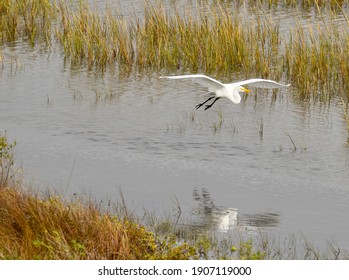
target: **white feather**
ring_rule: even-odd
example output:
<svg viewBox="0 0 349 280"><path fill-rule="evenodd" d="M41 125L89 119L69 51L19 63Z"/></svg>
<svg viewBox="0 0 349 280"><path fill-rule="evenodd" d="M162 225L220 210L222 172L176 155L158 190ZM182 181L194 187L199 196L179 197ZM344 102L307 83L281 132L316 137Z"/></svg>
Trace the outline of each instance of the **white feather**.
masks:
<svg viewBox="0 0 349 280"><path fill-rule="evenodd" d="M188 79L207 88L210 92L215 94L216 97L225 97L232 101L232 102L236 104L240 103L241 99L239 92L248 92L248 90L241 86L248 85L252 87L262 88L267 89L274 89L291 86L289 84L285 85L272 80L263 79L257 78L240 81L234 83L224 84L212 78L205 75L199 74L194 74L192 75L166 76L162 76L159 78L176 79ZM197 108L201 107L205 103L197 105ZM206 106L206 109L212 106Z"/></svg>

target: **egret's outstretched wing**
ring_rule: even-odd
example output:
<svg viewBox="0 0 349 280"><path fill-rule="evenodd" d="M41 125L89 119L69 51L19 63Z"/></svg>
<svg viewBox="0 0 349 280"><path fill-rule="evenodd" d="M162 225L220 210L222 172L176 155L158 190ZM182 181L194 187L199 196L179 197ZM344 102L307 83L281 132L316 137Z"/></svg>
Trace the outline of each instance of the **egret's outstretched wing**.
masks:
<svg viewBox="0 0 349 280"><path fill-rule="evenodd" d="M224 87L224 84L210 77L200 74L192 74L194 75L190 75L170 76L163 76L159 78L178 79L188 79L207 88L208 90L213 92Z"/></svg>
<svg viewBox="0 0 349 280"><path fill-rule="evenodd" d="M289 84L287 85L276 82L272 80L262 79L250 79L248 80L241 81L234 83L233 83L229 85L239 86L248 85L252 87L255 87L267 89L274 89L278 88L287 87L291 85Z"/></svg>

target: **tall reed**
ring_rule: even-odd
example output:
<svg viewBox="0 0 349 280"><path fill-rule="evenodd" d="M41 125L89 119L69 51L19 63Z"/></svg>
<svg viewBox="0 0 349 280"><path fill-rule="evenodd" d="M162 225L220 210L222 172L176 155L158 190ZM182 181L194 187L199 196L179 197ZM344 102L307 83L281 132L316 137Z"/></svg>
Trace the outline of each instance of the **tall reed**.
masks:
<svg viewBox="0 0 349 280"><path fill-rule="evenodd" d="M348 98L349 80L348 82L349 72L349 55L348 51L349 43L349 25L342 28L332 25L322 26L318 25L315 29L309 26L306 30L303 26L298 25L296 29L291 32L290 41L285 43L285 52L284 56L285 66L285 72L294 85L298 87L299 91L305 99L313 95L323 98L327 98L337 93Z"/></svg>
<svg viewBox="0 0 349 280"><path fill-rule="evenodd" d="M252 76L276 79L287 79L297 90L302 98L319 97L327 101L335 94L340 94L345 100L349 100L349 54L347 50L349 46L349 20L344 6L347 1L327 1L313 0L295 1L291 0L259 1L259 6L267 3L271 5L307 5L316 8L337 6L332 19L327 21L319 16L320 20L308 26L300 23L288 31L288 36L281 36L279 24L273 20L272 16L261 16L252 9L251 15L241 14L234 4L219 1L199 2L184 11L172 5L167 7L162 1L155 4L145 1L144 6L144 16L134 16L127 20L117 10L107 9L103 12L92 11L86 2L81 0L74 4L66 0L33 0L23 1L5 0L0 2L0 39L4 42L13 41L26 36L33 45L41 33L48 41L52 33L52 18L58 18L54 34L63 49L66 56L74 63L86 64L90 69L105 70L108 65L119 65L131 69L174 72L202 72L224 77L237 76L244 78ZM339 28L335 21L340 15L343 23Z"/></svg>
<svg viewBox="0 0 349 280"><path fill-rule="evenodd" d="M86 62L88 66L95 66L101 70L105 69L106 65L116 62L129 65L132 64L133 58L132 38L125 20L119 15L114 15L109 11L102 17L95 12L92 12L87 4L80 0L78 7L72 12L72 7L65 2L59 2L58 6L61 23L61 28L56 29L56 35L59 41L62 45L65 52L73 61Z"/></svg>
<svg viewBox="0 0 349 280"><path fill-rule="evenodd" d="M6 0L2 0L0 3L0 40L3 42L12 42L21 38L29 41L31 45L34 45L36 39L40 37L47 43L50 41L51 35L51 28L52 20L55 16L56 12L54 4L49 0L28 0L24 1Z"/></svg>
<svg viewBox="0 0 349 280"><path fill-rule="evenodd" d="M153 6L149 4L145 8L145 18L144 23L138 23L135 30L136 44L136 61L138 68L151 67L157 70L164 68L186 71L212 73L223 75L233 72L256 73L264 77L281 75L280 68L275 63L279 57L280 40L278 26L273 24L270 19L257 18L248 23L241 19L236 12L232 12L226 5L214 1L214 4L200 7L196 11L186 10L184 14L177 10L173 13L169 13L163 5Z"/></svg>

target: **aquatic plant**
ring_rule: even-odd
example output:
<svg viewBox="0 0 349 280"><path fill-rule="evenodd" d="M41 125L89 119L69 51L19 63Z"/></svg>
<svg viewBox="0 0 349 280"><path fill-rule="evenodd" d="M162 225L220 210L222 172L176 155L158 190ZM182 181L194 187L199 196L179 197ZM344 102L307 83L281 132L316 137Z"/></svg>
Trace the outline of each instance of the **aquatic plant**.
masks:
<svg viewBox="0 0 349 280"><path fill-rule="evenodd" d="M103 17L96 13L91 11L88 5L80 0L78 7L72 7L61 1L58 4L61 26L55 32L56 36L63 47L66 56L75 62L86 63L90 68L95 67L103 71L107 65L117 61L122 64L131 65L133 60L133 51L131 34L125 20L119 15L114 15L108 10Z"/></svg>
<svg viewBox="0 0 349 280"><path fill-rule="evenodd" d="M51 36L51 28L52 20L55 16L56 13L55 6L50 0L30 0L24 1L4 0L0 2L0 42L12 42L20 38L29 41L31 45L34 45L36 38L43 38L45 43L49 43Z"/></svg>
<svg viewBox="0 0 349 280"><path fill-rule="evenodd" d="M95 68L104 71L108 65L117 64L128 69L134 66L140 71L147 70L159 71L163 69L169 71L214 73L216 77L234 74L243 78L254 76L279 80L286 74L286 79L298 88L303 98L308 98L314 92L327 99L335 92L347 92L349 71L347 46L349 41L348 24L339 28L335 25L321 22L315 25L304 26L300 23L290 31L286 40L281 38L278 23L273 21L272 17L267 15L262 17L255 13L247 19L229 4L218 1L197 3L195 7L182 11L174 5L171 9L160 2L154 4L144 2L144 16L134 16L132 20L127 20L116 10L106 9L104 13L91 10L86 2L81 0L76 5L66 0L46 1L19 1L7 0L0 3L0 34L2 43L26 37L33 44L40 33L47 43L52 33L52 19L60 21L55 23L55 36L63 48L66 57L71 59L72 63L84 63L91 69ZM261 1L256 5L271 4L303 5L326 6L327 1L270 1ZM347 15L343 9L344 1L330 1L330 5L336 5L345 19Z"/></svg>
<svg viewBox="0 0 349 280"><path fill-rule="evenodd" d="M297 87L300 93L303 97L318 96L325 100L331 97L334 93L347 91L349 84L343 78L349 74L348 60L349 56L347 51L347 47L349 43L349 34L338 27L331 25L321 26L317 26L315 31L312 27L305 28L298 24L297 28L291 32L290 41L285 46L285 70L287 75ZM349 29L349 26L344 27ZM312 93L318 93L315 95Z"/></svg>
<svg viewBox="0 0 349 280"><path fill-rule="evenodd" d="M145 8L145 16L144 23L140 22L136 26L135 34L136 42L135 50L136 56L136 63L139 68L150 67L158 70L163 68L170 69L179 69L193 72L202 71L206 73L215 73L222 75L233 72L258 73L263 77L273 76L279 77L278 69L270 65L278 59L279 41L278 27L270 22L268 18L264 19L258 18L248 24L226 5L215 1L211 4L199 4L195 11L189 9L182 13L176 9L172 14L168 12L162 3L155 6L148 4Z"/></svg>
<svg viewBox="0 0 349 280"><path fill-rule="evenodd" d="M348 92L349 85L345 77L349 77L348 55L346 51L349 40L348 25L339 28L333 24L324 25L321 21L314 25L304 26L300 23L289 31L288 39L281 38L278 24L269 16L261 17L257 15L245 19L227 4L217 1L210 3L202 2L198 3L195 10L191 8L183 12L176 8L170 10L163 3L153 4L145 1L144 18L135 16L134 20L127 22L119 13L112 14L109 10L101 14L91 11L86 2L80 1L78 7L72 8L62 1L58 5L61 24L55 33L65 52L66 56L75 62L85 63L89 66L104 70L106 66L114 63L125 66L129 69L135 66L138 71L150 70L157 71L164 69L168 72L196 72L213 73L219 77L234 74L243 78L255 76L280 80L283 76L296 87L303 99L316 95L327 101L336 92ZM313 5L320 5L320 1L312 1Z"/></svg>

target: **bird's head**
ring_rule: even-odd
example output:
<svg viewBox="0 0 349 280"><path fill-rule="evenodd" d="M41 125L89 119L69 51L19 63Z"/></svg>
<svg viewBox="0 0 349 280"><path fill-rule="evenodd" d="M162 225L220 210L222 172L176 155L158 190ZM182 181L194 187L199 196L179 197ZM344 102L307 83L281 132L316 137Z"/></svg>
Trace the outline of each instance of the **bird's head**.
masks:
<svg viewBox="0 0 349 280"><path fill-rule="evenodd" d="M241 86L237 89L239 89L239 92L243 92L248 93L250 92L250 90L244 87Z"/></svg>

